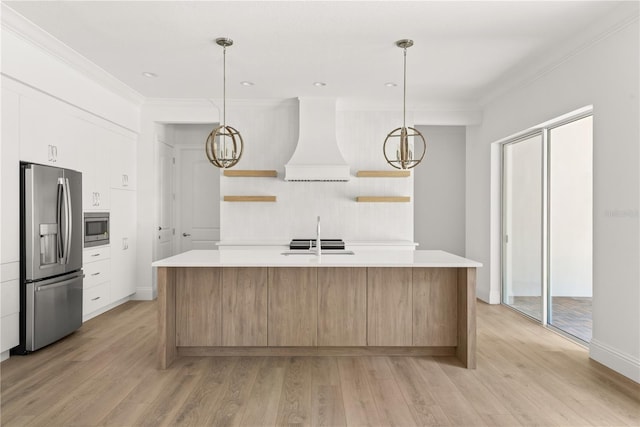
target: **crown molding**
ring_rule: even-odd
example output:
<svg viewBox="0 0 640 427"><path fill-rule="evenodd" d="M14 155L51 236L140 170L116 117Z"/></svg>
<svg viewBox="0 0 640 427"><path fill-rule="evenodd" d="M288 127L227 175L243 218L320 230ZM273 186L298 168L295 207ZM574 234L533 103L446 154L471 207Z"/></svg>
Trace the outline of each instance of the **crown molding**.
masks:
<svg viewBox="0 0 640 427"><path fill-rule="evenodd" d="M196 98L192 99L188 98L146 98L144 102L144 106L165 107L179 107L202 108L208 108L213 107L222 110L223 100L219 98ZM283 98L285 99L276 98L270 99L257 98L255 99L226 99L226 106L229 108L247 108L254 107L265 108L297 105L297 98Z"/></svg>
<svg viewBox="0 0 640 427"><path fill-rule="evenodd" d="M110 91L139 106L144 102L145 97L82 55L48 33L23 16L18 13L3 2L1 6L1 21L2 28L9 30L17 36L37 47L51 56L64 63Z"/></svg>
<svg viewBox="0 0 640 427"><path fill-rule="evenodd" d="M488 90L479 98L479 105L485 107L496 99L513 90L526 86L548 74L575 56L610 36L637 22L640 16L640 3L636 1L625 1L584 31L556 47L553 51L545 53L513 69L497 79L496 83L490 85Z"/></svg>

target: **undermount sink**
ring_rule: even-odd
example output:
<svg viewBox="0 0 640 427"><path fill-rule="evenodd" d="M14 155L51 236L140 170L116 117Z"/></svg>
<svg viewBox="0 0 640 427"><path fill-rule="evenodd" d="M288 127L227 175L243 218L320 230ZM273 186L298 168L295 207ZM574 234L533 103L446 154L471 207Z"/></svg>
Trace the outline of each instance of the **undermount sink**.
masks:
<svg viewBox="0 0 640 427"><path fill-rule="evenodd" d="M280 253L285 256L292 255L316 255L315 250L292 250L288 251ZM321 252L321 256L328 255L355 255L354 251L346 250L327 250Z"/></svg>

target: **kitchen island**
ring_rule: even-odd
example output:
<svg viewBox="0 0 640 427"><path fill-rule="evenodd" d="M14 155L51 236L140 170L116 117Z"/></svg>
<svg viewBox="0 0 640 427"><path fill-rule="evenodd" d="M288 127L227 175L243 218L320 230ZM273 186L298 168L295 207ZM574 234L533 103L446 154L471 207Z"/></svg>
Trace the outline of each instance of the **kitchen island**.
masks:
<svg viewBox="0 0 640 427"><path fill-rule="evenodd" d="M160 369L166 369L177 356L266 355L406 355L457 356L465 367L475 369L476 335L475 287L476 269L482 264L442 251L416 251L368 250L325 252L320 256L302 251L293 253L285 247L281 249L195 250L154 262L158 275L158 353Z"/></svg>

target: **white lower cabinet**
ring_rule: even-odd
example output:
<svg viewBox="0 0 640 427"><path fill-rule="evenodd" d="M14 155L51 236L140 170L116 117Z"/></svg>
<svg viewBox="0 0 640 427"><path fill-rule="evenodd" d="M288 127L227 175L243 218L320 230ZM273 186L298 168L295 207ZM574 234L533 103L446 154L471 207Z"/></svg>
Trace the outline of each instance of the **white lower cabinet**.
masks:
<svg viewBox="0 0 640 427"><path fill-rule="evenodd" d="M20 311L19 296L19 262L6 263L1 265L1 273L2 281L0 284L0 353L6 352L19 344L19 315Z"/></svg>
<svg viewBox="0 0 640 427"><path fill-rule="evenodd" d="M88 317L86 319L94 316L88 316L92 313L98 312L102 308L108 305L110 298L109 293L110 283L106 282L93 287L83 290L83 317Z"/></svg>
<svg viewBox="0 0 640 427"><path fill-rule="evenodd" d="M99 247L85 249L83 253L83 270L85 277L83 281L83 320L87 320L101 313L103 308L107 306L110 302L109 292L110 288L110 246L101 246Z"/></svg>
<svg viewBox="0 0 640 427"><path fill-rule="evenodd" d="M135 294L136 289L135 283L136 267L136 195L135 191L111 189L111 198L110 238L111 246L111 282L110 295L111 303Z"/></svg>

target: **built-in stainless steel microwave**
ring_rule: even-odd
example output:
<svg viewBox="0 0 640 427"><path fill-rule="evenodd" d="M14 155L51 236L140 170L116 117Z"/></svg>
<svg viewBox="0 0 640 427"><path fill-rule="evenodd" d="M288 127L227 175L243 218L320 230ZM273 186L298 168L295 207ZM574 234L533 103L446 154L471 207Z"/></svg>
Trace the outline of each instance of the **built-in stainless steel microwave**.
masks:
<svg viewBox="0 0 640 427"><path fill-rule="evenodd" d="M90 247L110 244L109 243L109 212L84 212L84 247Z"/></svg>

